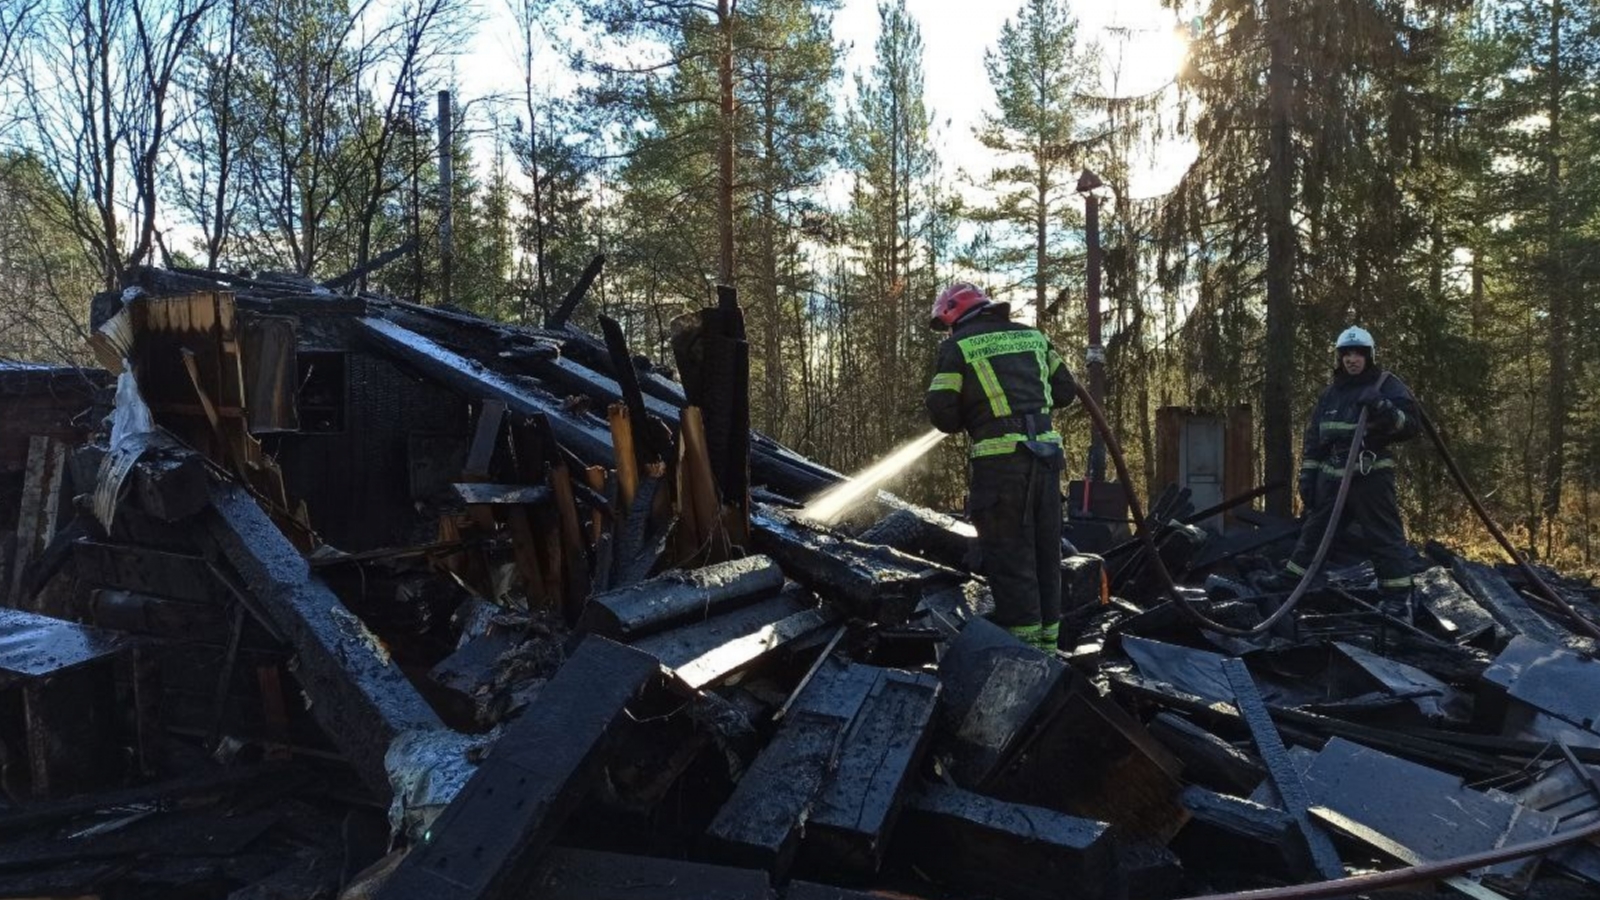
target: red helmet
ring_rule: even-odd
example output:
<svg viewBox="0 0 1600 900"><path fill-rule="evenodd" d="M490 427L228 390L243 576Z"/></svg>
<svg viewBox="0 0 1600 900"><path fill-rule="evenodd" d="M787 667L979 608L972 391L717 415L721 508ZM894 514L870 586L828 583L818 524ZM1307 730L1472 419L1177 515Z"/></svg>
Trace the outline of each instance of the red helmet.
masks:
<svg viewBox="0 0 1600 900"><path fill-rule="evenodd" d="M993 301L979 288L970 282L955 282L945 289L934 302L931 315L930 327L941 330L951 328L961 319L968 314L991 305Z"/></svg>

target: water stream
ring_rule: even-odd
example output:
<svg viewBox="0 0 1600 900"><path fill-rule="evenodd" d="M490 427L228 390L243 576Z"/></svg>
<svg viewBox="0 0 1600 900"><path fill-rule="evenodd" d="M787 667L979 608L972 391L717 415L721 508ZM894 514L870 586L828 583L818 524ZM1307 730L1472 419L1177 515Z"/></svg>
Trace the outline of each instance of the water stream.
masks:
<svg viewBox="0 0 1600 900"><path fill-rule="evenodd" d="M931 430L925 434L899 447L842 483L815 498L798 513L799 517L825 524L836 522L852 509L876 493L881 486L913 465L949 435L937 430Z"/></svg>

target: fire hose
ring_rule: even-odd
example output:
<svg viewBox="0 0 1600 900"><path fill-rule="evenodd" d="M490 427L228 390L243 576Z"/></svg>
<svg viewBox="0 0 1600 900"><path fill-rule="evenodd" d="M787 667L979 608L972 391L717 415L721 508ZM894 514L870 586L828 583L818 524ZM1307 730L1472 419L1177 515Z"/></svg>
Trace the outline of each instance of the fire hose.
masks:
<svg viewBox="0 0 1600 900"><path fill-rule="evenodd" d="M1124 486L1138 538L1149 556L1164 590L1180 611L1203 629L1232 636L1249 637L1266 632L1291 613L1306 594L1320 569L1336 535L1353 476L1356 472L1367 426L1368 410L1363 408L1358 417L1332 510L1312 561L1286 600L1263 621L1249 628L1238 628L1213 620L1183 595L1161 557L1135 492L1122 449L1099 406L1082 384L1076 384L1075 390L1110 453L1119 478ZM1480 520L1541 596L1561 610L1579 630L1600 640L1600 626L1583 617L1542 579L1494 522L1466 480L1431 420L1418 404L1420 420L1425 432L1441 455L1450 474Z"/></svg>

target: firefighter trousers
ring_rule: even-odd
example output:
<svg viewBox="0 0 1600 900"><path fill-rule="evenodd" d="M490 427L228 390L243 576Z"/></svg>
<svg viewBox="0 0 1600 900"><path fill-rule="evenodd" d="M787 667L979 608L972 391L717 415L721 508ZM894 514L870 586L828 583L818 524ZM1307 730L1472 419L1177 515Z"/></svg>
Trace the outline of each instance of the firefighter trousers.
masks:
<svg viewBox="0 0 1600 900"><path fill-rule="evenodd" d="M1053 647L1061 617L1061 545L1062 523L1060 481L1061 461L1046 461L1021 447L1005 455L972 459L968 512L977 533L982 571L989 584L997 608L991 620L1019 635L1021 629L1042 628Z"/></svg>
<svg viewBox="0 0 1600 900"><path fill-rule="evenodd" d="M1353 476L1335 540L1351 540L1373 563L1380 589L1391 592L1404 592L1410 589L1412 581L1403 523L1397 505L1394 473L1392 469L1381 469ZM1310 563L1329 523L1340 482L1336 477L1318 477L1315 502L1307 515L1286 569L1295 576L1302 575Z"/></svg>

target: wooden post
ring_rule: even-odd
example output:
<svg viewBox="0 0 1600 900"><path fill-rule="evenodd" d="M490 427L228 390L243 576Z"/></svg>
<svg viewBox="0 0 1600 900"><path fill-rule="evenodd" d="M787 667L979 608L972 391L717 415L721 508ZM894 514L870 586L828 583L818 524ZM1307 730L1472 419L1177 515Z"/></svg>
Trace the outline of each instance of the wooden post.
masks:
<svg viewBox="0 0 1600 900"><path fill-rule="evenodd" d="M452 304L453 255L452 202L453 181L452 158L452 124L451 99L449 90L440 90L438 94L438 120L440 187L439 233L441 260L441 303Z"/></svg>

